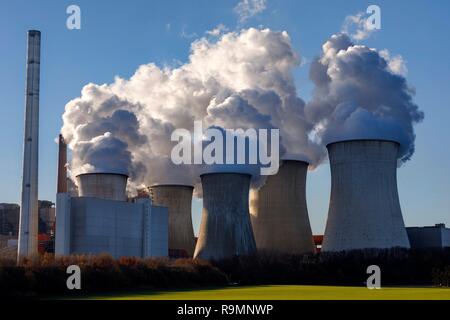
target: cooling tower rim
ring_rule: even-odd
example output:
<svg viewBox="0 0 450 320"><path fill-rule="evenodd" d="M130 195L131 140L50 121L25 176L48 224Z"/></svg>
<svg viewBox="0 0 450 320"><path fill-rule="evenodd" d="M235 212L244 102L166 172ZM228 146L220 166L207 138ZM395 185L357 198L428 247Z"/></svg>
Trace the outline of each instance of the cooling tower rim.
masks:
<svg viewBox="0 0 450 320"><path fill-rule="evenodd" d="M147 188L166 187L185 187L187 188L194 189L194 187L193 185L183 184L176 184L172 183L168 184L161 183L157 183L150 186Z"/></svg>
<svg viewBox="0 0 450 320"><path fill-rule="evenodd" d="M129 175L124 173L110 172L91 172L89 173L85 173L77 174L75 177L77 178L82 176L95 175L109 175L109 176L113 175L126 177L128 179Z"/></svg>
<svg viewBox="0 0 450 320"><path fill-rule="evenodd" d="M208 172L210 173L206 173L200 174L200 176L201 178L205 176L216 175L239 175L244 176L253 177L253 175L248 173L236 172Z"/></svg>
<svg viewBox="0 0 450 320"><path fill-rule="evenodd" d="M393 143L399 146L401 146L401 143L395 140L391 139L350 139L346 140L342 140L331 142L325 145L328 150L330 146L336 144L354 142L384 142Z"/></svg>

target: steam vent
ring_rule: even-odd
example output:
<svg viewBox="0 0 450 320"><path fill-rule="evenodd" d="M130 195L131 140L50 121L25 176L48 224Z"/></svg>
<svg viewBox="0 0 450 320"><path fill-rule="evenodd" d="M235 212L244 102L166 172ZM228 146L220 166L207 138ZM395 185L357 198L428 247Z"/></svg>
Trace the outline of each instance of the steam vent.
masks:
<svg viewBox="0 0 450 320"><path fill-rule="evenodd" d="M300 161L284 161L278 173L267 178L265 185L258 190L252 190L250 198L250 208L251 218L257 249L260 250L293 254L311 253L314 252L314 243L308 213L306 199L306 180L308 167L308 163Z"/></svg>
<svg viewBox="0 0 450 320"><path fill-rule="evenodd" d="M195 258L210 259L216 260L255 253L256 247L249 215L249 192L251 176L246 174L230 173L210 173L201 176L203 191L203 209L199 235L194 255Z"/></svg>
<svg viewBox="0 0 450 320"><path fill-rule="evenodd" d="M192 219L192 206L193 186L176 185L155 185L150 188L150 193L153 205L167 207L169 215L169 249L176 250L184 250L188 256L193 257L195 246L195 240Z"/></svg>
<svg viewBox="0 0 450 320"><path fill-rule="evenodd" d="M400 247L409 248L410 246L403 220L398 196L396 175L399 144L395 142L378 140L357 140L332 143L327 146L330 160L331 174L331 198L322 251L339 251L368 248L385 248Z"/></svg>

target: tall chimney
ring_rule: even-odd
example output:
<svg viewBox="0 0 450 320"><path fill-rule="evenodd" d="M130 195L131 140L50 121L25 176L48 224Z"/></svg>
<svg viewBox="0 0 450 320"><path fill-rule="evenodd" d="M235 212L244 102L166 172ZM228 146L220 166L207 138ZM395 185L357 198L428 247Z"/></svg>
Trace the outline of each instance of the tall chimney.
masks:
<svg viewBox="0 0 450 320"><path fill-rule="evenodd" d="M58 153L58 162L57 185L57 193L66 193L68 189L67 186L67 166L66 168L67 160L67 146L63 137L62 134L59 134Z"/></svg>
<svg viewBox="0 0 450 320"><path fill-rule="evenodd" d="M26 79L25 106L25 125L24 140L22 189L20 221L18 245L18 261L23 257L37 255L38 217L38 149L39 127L39 94L40 72L40 51L41 35L40 31L30 30L28 34L27 62Z"/></svg>

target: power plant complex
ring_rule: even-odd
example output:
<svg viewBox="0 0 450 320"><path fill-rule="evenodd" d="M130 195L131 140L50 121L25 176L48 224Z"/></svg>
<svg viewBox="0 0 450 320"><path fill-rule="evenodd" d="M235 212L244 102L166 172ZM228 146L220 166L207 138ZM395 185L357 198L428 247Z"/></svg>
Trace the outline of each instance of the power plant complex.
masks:
<svg viewBox="0 0 450 320"><path fill-rule="evenodd" d="M162 184L148 186L148 196L130 198L127 192L128 172L109 172L100 170L78 174L75 178L76 189L68 187L67 166L67 145L61 134L59 140L56 212L55 255L110 253L116 259L124 256L149 257L166 257L171 252L182 252L181 256L216 260L262 252L289 254L310 254L316 252L307 205L306 186L309 163L302 161L284 159L277 174L267 177L265 184L258 189L251 189L251 175L237 172L217 172L200 175L203 194L203 208L198 240L195 239L191 209L194 187L190 185ZM323 252L336 252L357 249L376 248L381 249L397 247L411 248L404 223L398 195L396 174L400 143L384 140L348 140L333 142L327 146L331 170L331 193L328 216L322 247ZM41 35L39 31L28 31L28 42L22 196L18 241L18 259L35 255L37 251L38 227L38 147L40 48Z"/></svg>

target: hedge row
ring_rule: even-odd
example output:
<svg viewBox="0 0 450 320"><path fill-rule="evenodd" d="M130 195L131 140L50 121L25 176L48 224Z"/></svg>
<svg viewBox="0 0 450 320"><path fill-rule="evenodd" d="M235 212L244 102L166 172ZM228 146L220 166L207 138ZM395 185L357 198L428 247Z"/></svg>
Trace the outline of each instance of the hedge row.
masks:
<svg viewBox="0 0 450 320"><path fill-rule="evenodd" d="M265 253L249 256L242 256L231 259L210 262L188 259L154 259L122 258L116 261L109 255L90 256L82 255L55 258L51 255L45 255L33 260L25 260L21 266L17 267L14 261L0 261L0 295L34 296L39 295L60 295L68 293L66 282L68 275L65 268L70 265L78 265L82 273L82 293L110 292L119 290L164 289L178 289L204 287L224 286L234 283L241 285L281 284L328 285L363 285L369 276L366 272L368 265L378 265L381 270L381 281L383 286L391 285L450 286L450 248L443 250L405 250L401 249L381 250L363 250L332 254L288 255Z"/></svg>
<svg viewBox="0 0 450 320"><path fill-rule="evenodd" d="M443 280L438 282L448 285L448 273L441 271L450 269L450 248L443 250L439 249L417 250L396 249L382 250L360 250L338 253L328 253L305 255L277 255L260 253L255 256L244 256L226 260L213 262L215 266L227 275L230 281L243 285L268 284L293 284L316 285L364 285L368 277L367 266L376 265L380 267L382 285L421 285L429 286L434 284L439 285L436 281L437 273Z"/></svg>
<svg viewBox="0 0 450 320"><path fill-rule="evenodd" d="M69 275L65 272L69 265L78 265L81 270L82 293L107 292L122 290L183 288L193 288L201 286L224 286L228 284L226 276L219 270L207 262L198 260L184 259L173 260L165 259L157 259L123 258L115 260L109 255L90 256L86 255L71 256L56 258L50 255L44 255L37 259L24 261L22 265L17 267L10 262L0 263L0 295L11 296L59 295L68 293L66 282Z"/></svg>

